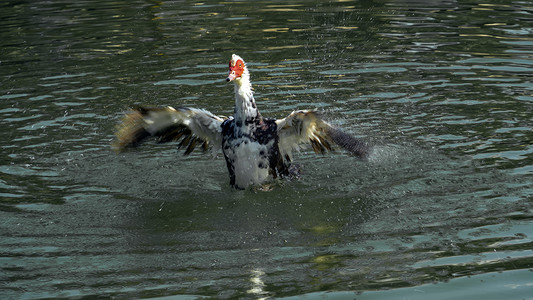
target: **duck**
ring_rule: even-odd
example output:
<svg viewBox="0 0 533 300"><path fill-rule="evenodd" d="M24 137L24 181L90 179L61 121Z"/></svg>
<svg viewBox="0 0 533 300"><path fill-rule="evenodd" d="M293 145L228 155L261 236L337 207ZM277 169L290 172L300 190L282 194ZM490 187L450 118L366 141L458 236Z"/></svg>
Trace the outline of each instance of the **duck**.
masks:
<svg viewBox="0 0 533 300"><path fill-rule="evenodd" d="M338 146L352 155L362 159L367 159L371 152L371 147L365 142L348 134L324 120L321 113L316 109L294 111L284 118L279 119L262 117L255 102L248 66L240 56L233 54L229 62L229 71L226 81L234 84L235 103L233 116L228 117L218 116L204 109L189 107L135 107L124 115L115 132L116 138L112 147L118 152L137 147L147 138L156 137L157 143L178 142L178 149L184 149L184 156L189 154L198 146L205 152L210 149L215 156L222 151L230 178L230 186L241 191L251 186L260 186L274 179L294 176L295 171L292 154L308 143L316 153L324 154Z"/></svg>

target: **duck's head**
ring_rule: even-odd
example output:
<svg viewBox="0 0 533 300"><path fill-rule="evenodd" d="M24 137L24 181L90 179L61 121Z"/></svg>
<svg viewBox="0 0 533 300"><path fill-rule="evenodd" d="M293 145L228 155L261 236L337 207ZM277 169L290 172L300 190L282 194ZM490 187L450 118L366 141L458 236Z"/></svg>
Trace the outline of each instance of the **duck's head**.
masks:
<svg viewBox="0 0 533 300"><path fill-rule="evenodd" d="M241 78L242 80L243 75L247 75L248 73L247 68L243 59L239 56L235 54L233 54L231 59L229 63L229 74L226 80L227 81L229 82L235 80L240 81Z"/></svg>

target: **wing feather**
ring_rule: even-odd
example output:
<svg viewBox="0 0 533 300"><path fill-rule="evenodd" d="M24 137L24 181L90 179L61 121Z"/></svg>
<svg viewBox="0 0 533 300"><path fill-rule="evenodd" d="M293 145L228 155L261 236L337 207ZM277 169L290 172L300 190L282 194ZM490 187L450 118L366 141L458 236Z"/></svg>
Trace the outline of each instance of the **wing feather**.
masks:
<svg viewBox="0 0 533 300"><path fill-rule="evenodd" d="M278 126L279 146L280 151L283 156L292 159L292 152L299 149L302 144L310 144L316 153L324 154L328 151L333 151L332 144L336 144L342 148L359 157L364 158L368 156L370 149L368 145L362 141L332 126L321 118L317 111L302 110L295 111L285 118L276 121Z"/></svg>
<svg viewBox="0 0 533 300"><path fill-rule="evenodd" d="M203 150L207 150L209 144L213 145L213 152L217 152L220 147L222 139L222 132L221 125L225 119L215 115L205 110L183 107L177 108L169 107L149 108L139 107L129 112L124 116L122 122L116 127L116 139L112 147L117 151L122 151L129 147L133 147L137 146L145 139L150 136L157 137L157 142L162 143L181 140L177 148L186 148L185 155L190 154L197 145L201 145Z"/></svg>

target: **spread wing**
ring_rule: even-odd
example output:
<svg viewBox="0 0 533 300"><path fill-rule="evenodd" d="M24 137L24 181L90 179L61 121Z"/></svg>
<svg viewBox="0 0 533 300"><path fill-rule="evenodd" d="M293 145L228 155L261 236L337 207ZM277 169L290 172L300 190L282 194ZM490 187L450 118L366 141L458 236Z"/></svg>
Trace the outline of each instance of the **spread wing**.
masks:
<svg viewBox="0 0 533 300"><path fill-rule="evenodd" d="M322 154L328 151L332 151L334 143L352 154L362 158L368 157L370 151L370 147L362 141L332 126L328 123L320 118L318 112L314 111L301 110L293 112L284 119L276 120L278 126L279 146L280 151L284 158L290 160L292 159L292 151L299 149L301 144L311 144L315 152Z"/></svg>
<svg viewBox="0 0 533 300"><path fill-rule="evenodd" d="M146 138L151 136L157 137L157 141L161 143L181 140L178 147L179 149L186 147L185 155L191 153L197 145L201 145L205 152L210 144L213 145L213 152L216 152L221 147L222 139L222 132L221 125L224 119L213 114L205 110L181 107L175 108L169 106L160 108L146 108L140 107L133 110L126 114L116 130L116 140L113 144L113 148L117 151L121 151L129 147L133 147L137 146Z"/></svg>

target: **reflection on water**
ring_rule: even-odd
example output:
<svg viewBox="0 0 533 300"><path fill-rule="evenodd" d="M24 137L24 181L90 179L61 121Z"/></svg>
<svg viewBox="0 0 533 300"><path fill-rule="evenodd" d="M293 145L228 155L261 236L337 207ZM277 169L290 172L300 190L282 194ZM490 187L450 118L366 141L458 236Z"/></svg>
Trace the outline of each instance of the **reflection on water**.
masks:
<svg viewBox="0 0 533 300"><path fill-rule="evenodd" d="M267 299L268 297L268 293L264 289L266 285L263 281L263 277L266 273L259 269L255 269L251 271L251 275L250 280L252 286L247 292L252 295L256 299Z"/></svg>
<svg viewBox="0 0 533 300"><path fill-rule="evenodd" d="M94 296L127 298L199 295L203 296L257 298L303 296L314 298L329 296L385 299L396 294L415 299L420 290L436 299L472 295L488 299L529 297L532 237L532 90L531 5L528 1L499 3L359 1L309 2L254 2L76 1L33 1L32 3L0 3L0 125L0 220L1 294L11 298L73 297ZM197 153L184 157L171 146L148 143L138 150L118 155L111 151L112 132L123 111L134 105L182 105L208 109L220 115L233 114L232 87L224 83L227 61L233 52L242 55L249 63L259 108L266 117L282 117L295 109L320 108L333 124L376 145L374 154L366 163L338 152L319 157L305 150L296 158L304 173L300 180L276 182L272 191L234 191L229 187L224 162Z"/></svg>

